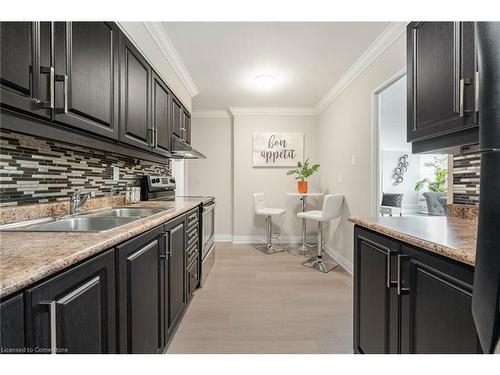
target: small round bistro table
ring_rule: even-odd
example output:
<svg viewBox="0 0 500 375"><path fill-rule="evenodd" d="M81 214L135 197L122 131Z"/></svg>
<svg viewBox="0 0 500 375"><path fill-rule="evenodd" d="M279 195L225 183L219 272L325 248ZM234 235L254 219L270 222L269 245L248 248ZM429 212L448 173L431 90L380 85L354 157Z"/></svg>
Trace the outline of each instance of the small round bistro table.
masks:
<svg viewBox="0 0 500 375"><path fill-rule="evenodd" d="M292 245L286 250L291 254L296 256L307 257L311 256L313 250L309 249L306 242L306 220L302 218L302 243L297 245ZM312 192L306 193L290 192L285 195L291 196L295 196L299 197L302 202L302 212L307 211L307 197L319 197L325 195L322 193Z"/></svg>

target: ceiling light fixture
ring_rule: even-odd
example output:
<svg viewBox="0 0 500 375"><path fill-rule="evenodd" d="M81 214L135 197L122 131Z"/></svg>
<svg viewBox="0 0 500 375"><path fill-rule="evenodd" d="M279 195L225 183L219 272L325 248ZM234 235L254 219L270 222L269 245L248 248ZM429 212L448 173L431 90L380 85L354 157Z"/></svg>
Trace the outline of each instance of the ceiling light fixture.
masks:
<svg viewBox="0 0 500 375"><path fill-rule="evenodd" d="M274 82L275 78L273 76L269 75L259 75L255 77L255 81L259 89L264 90L269 90L274 86Z"/></svg>

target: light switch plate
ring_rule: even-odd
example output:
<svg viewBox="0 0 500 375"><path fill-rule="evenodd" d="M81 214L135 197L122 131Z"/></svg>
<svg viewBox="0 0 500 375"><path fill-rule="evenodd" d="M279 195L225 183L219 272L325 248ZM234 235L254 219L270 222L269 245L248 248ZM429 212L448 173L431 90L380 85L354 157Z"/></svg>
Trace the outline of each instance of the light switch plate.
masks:
<svg viewBox="0 0 500 375"><path fill-rule="evenodd" d="M356 155L353 154L351 158L351 162L352 166L355 166L356 164Z"/></svg>
<svg viewBox="0 0 500 375"><path fill-rule="evenodd" d="M342 182L342 173L338 173L338 183L341 184Z"/></svg>

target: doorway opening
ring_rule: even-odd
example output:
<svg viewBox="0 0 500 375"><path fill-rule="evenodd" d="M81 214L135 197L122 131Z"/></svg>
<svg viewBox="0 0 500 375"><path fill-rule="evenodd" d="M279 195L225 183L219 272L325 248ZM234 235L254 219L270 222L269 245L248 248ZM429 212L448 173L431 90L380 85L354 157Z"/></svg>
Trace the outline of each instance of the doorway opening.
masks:
<svg viewBox="0 0 500 375"><path fill-rule="evenodd" d="M376 129L378 142L376 155L377 165L377 189L373 210L377 216L393 214L398 216L433 215L439 216L444 215L447 202L448 156L444 154L411 154L411 143L407 143L406 106L406 75L402 73L389 81L374 93L375 97ZM395 202L387 197L401 198L400 209L383 208L387 202ZM386 199L383 205L384 195Z"/></svg>

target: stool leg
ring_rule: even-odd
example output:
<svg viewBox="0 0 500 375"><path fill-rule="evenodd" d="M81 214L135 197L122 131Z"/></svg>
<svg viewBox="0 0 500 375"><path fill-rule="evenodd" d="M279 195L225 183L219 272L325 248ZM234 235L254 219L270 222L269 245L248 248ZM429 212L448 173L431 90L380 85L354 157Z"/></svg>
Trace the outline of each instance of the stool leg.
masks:
<svg viewBox="0 0 500 375"><path fill-rule="evenodd" d="M265 254L271 254L284 251L284 249L272 244L272 217L270 216L266 216L267 228L267 235L266 233L267 240L267 244L264 246L256 246L255 248L261 252Z"/></svg>
<svg viewBox="0 0 500 375"><path fill-rule="evenodd" d="M338 264L334 262L328 254L323 255L322 250L322 222L320 221L318 225L318 240L317 255L310 258L301 264L307 267L321 272L326 273L335 268Z"/></svg>

